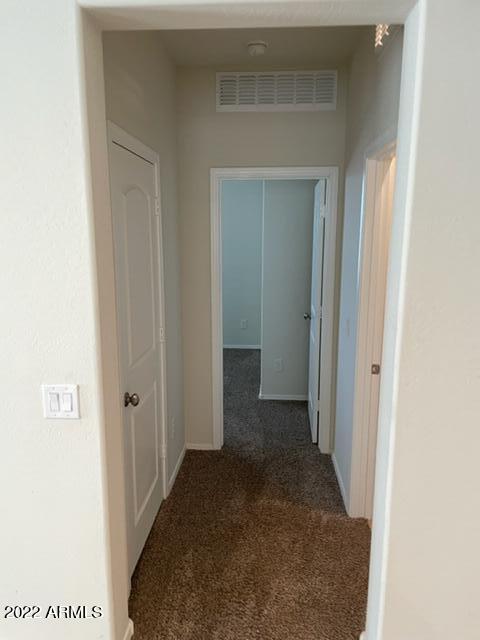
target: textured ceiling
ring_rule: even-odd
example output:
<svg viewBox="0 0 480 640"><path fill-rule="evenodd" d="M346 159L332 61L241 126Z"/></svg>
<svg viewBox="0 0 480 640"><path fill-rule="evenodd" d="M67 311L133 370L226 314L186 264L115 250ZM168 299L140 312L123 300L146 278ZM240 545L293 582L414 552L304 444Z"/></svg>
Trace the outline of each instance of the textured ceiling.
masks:
<svg viewBox="0 0 480 640"><path fill-rule="evenodd" d="M379 23L402 24L417 0L78 0L79 4L93 13L101 26L106 30L155 29L196 29L310 26L369 25Z"/></svg>
<svg viewBox="0 0 480 640"><path fill-rule="evenodd" d="M348 60L356 46L362 30L370 27L320 27L318 28L278 28L162 31L160 36L171 58L178 66L246 66L250 69L274 66L310 66L317 63L328 64L338 64ZM267 52L262 56L252 58L247 51L247 43L254 40L262 40L268 43Z"/></svg>

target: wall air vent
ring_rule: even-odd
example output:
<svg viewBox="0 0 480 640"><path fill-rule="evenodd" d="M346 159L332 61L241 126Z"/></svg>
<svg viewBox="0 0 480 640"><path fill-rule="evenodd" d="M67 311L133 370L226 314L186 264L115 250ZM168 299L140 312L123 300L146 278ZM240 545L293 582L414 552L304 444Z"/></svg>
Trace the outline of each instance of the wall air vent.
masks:
<svg viewBox="0 0 480 640"><path fill-rule="evenodd" d="M281 71L279 72L222 72L216 74L216 111L304 111L336 110L337 80L337 71Z"/></svg>

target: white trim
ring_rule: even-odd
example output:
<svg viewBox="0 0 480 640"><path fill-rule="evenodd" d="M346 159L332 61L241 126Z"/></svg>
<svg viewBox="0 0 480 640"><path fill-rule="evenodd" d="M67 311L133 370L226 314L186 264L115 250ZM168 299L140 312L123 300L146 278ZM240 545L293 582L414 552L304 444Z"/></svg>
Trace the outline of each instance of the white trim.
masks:
<svg viewBox="0 0 480 640"><path fill-rule="evenodd" d="M333 172L338 172L338 168L331 166L326 167L310 166L305 167L248 167L214 168L211 169L211 177L215 178L215 182L219 180L291 180L296 179L311 180L326 179L331 178Z"/></svg>
<svg viewBox="0 0 480 640"><path fill-rule="evenodd" d="M324 381L322 399L324 410L327 416L327 427L323 433L319 433L319 447L323 453L331 453L333 437L333 401L332 396L334 387L335 367L334 321L335 309L336 244L337 224L338 167L256 167L212 168L210 172L211 206L211 288L212 342L212 390L213 412L213 449L220 449L223 445L223 353L222 299L221 212L221 184L223 180L286 180L299 179L314 180L327 179L327 213L331 222L327 227L325 239L326 252L324 280L326 284L325 291L324 314L322 336L322 354L321 369Z"/></svg>
<svg viewBox="0 0 480 640"><path fill-rule="evenodd" d="M215 444L205 443L187 443L186 446L186 450L194 450L205 451L216 450L219 448L214 445Z"/></svg>
<svg viewBox="0 0 480 640"><path fill-rule="evenodd" d="M166 497L168 497L175 482L179 471L183 462L186 452L186 447L185 445L178 459L167 485L167 493Z"/></svg>
<svg viewBox="0 0 480 640"><path fill-rule="evenodd" d="M332 453L331 457L341 494L347 513L350 515L348 502L347 495L344 483L340 471L339 466L334 453Z"/></svg>
<svg viewBox="0 0 480 640"><path fill-rule="evenodd" d="M352 450L349 513L352 517L372 518L374 465L376 444L376 425L371 424L372 377L369 371L371 364L378 360L380 364L382 347L379 343L378 329L379 317L383 318L386 283L387 250L390 232L386 207L391 207L393 185L389 183L386 194L383 179L387 174L391 160L395 152L395 136L390 132L370 146L366 153L362 202L361 227L359 261L359 294L358 298L354 401L352 433Z"/></svg>
<svg viewBox="0 0 480 640"><path fill-rule="evenodd" d="M108 143L114 143L139 156L154 166L155 182L155 196L157 204L155 214L157 245L159 280L159 311L158 344L160 360L160 366L161 386L160 390L161 418L161 437L159 445L159 452L162 468L162 492L164 499L168 495L167 486L168 453L167 438L167 421L168 417L167 404L166 375L166 341L165 328L166 324L165 313L165 287L164 283L165 273L165 267L163 245L163 235L161 195L160 159L158 153L111 121L107 120L107 129ZM119 357L119 367L122 361ZM121 397L123 394L123 389L121 389Z"/></svg>
<svg viewBox="0 0 480 640"><path fill-rule="evenodd" d="M213 429L213 444L212 448L221 449L224 441L223 390L223 348L222 289L222 274L221 270L222 260L221 250L222 245L221 241L222 237L220 209L221 197L220 189L221 183L215 169L211 169L210 176L211 216L210 222L211 230L211 303L212 329L212 383L213 419L212 423Z"/></svg>
<svg viewBox="0 0 480 640"><path fill-rule="evenodd" d="M285 395L267 394L259 393L258 400L263 400L296 401L307 401L309 396L305 395Z"/></svg>
<svg viewBox="0 0 480 640"><path fill-rule="evenodd" d="M156 226L158 250L158 266L161 276L159 279L159 321L160 327L157 328L159 336L161 382L162 424L162 438L161 445L164 449L165 453L163 464L163 478L164 496L168 495L167 486L167 478L169 457L168 436L168 400L166 383L167 377L166 342L167 344L166 324L165 281L165 276L166 272L165 265L163 237L163 221L162 210L160 162L158 153L156 156L155 168L156 186Z"/></svg>
<svg viewBox="0 0 480 640"><path fill-rule="evenodd" d="M264 295L264 262L263 257L264 253L265 225L265 179L262 182L262 214L261 237L261 257L262 255L261 264L261 294L260 298L261 302L260 309L260 337L261 343L260 347L261 351L260 356L260 395L262 390L263 378L263 360L264 354L262 349L263 341L264 311L263 299Z"/></svg>
<svg viewBox="0 0 480 640"><path fill-rule="evenodd" d="M134 625L133 621L129 618L128 620L127 627L124 634L123 639L124 640L131 640L132 637L133 639L134 633Z"/></svg>
<svg viewBox="0 0 480 640"><path fill-rule="evenodd" d="M261 349L261 345L256 344L258 345L223 345L223 349L244 349L255 350L259 350Z"/></svg>

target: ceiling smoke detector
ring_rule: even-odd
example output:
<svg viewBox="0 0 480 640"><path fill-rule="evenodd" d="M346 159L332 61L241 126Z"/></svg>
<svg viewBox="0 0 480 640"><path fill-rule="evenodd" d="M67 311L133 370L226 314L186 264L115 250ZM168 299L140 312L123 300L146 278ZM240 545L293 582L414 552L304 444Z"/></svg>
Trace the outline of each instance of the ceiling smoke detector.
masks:
<svg viewBox="0 0 480 640"><path fill-rule="evenodd" d="M256 41L252 41L247 44L247 49L250 56L254 57L264 55L266 51L268 46L266 42L260 40Z"/></svg>

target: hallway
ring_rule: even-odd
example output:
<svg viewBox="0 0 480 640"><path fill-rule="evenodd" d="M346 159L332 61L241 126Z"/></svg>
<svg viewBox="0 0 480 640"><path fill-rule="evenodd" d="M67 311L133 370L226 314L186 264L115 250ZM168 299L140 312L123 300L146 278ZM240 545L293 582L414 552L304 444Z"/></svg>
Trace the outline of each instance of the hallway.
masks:
<svg viewBox="0 0 480 640"><path fill-rule="evenodd" d="M370 531L365 521L350 519L346 516L330 457L322 455L310 440L306 403L258 401L260 352L251 350L224 350L224 379L225 445L222 451L188 451L172 492L161 508L133 577L130 610L137 640L288 640L357 640L364 627L368 574Z"/></svg>

